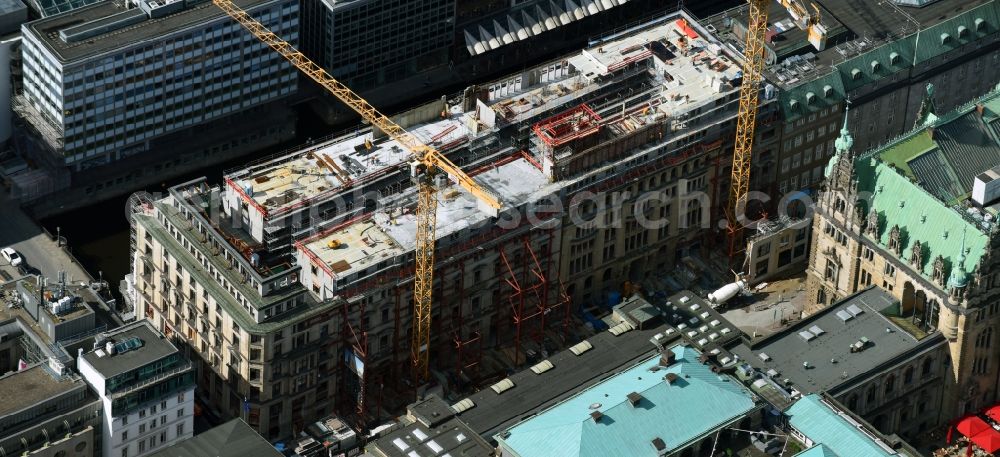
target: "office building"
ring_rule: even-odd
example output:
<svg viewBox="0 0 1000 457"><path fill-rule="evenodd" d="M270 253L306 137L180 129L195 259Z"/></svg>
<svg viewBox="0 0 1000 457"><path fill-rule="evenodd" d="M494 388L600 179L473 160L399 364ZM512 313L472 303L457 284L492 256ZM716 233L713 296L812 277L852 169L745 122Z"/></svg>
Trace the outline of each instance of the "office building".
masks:
<svg viewBox="0 0 1000 457"><path fill-rule="evenodd" d="M191 363L170 340L156 330L146 321L139 321L101 334L95 341L95 348L79 357L77 361L78 371L100 398L103 407L101 439L104 457L121 457L144 456L193 436L194 402L194 372Z"/></svg>
<svg viewBox="0 0 1000 457"><path fill-rule="evenodd" d="M913 330L905 318L899 318L899 301L881 289L872 287L845 298L820 312L809 316L771 336L730 348L745 363L755 368L761 380L756 387L764 391L774 389L782 393L774 406L779 410L786 408L798 394L821 394L837 400L845 409L862 418L882 433L897 435L905 439L912 439L950 419L941 408L948 361L948 345L940 333L929 334Z"/></svg>
<svg viewBox="0 0 1000 457"><path fill-rule="evenodd" d="M15 190L15 196L25 201L72 185L93 199L109 190L162 178L161 172L199 165L248 150L251 140L256 147L289 138L294 133L286 111L266 108L296 92L297 78L294 68L210 2L182 1L140 1L117 4L107 1L23 24L24 90L15 97L15 110L33 135L24 137L24 152L35 153L33 162L47 173L47 186L36 180L30 188ZM295 43L298 38L298 2L256 0L236 3L276 33ZM226 133L237 125L246 138ZM110 173L104 165L115 163L118 173Z"/></svg>
<svg viewBox="0 0 1000 457"><path fill-rule="evenodd" d="M684 12L663 16L579 52L487 85L456 102L434 101L395 117L407 128L436 147L504 201L505 212L497 217L480 211L474 197L452 188L439 192L433 347L433 369L455 375L453 388L462 389L493 373L522 366L539 354L567 346L575 330L570 325L571 304L604 300L626 282L706 248L713 240L708 221L719 217L737 103L739 66L727 49ZM415 217L412 187L406 164L409 154L395 141L367 130L311 145L308 149L266 158L227 173L221 187L199 179L171 188L168 196L157 200L136 196L131 207L134 232L132 270L123 292L162 332L184 338L199 357L199 382L210 402L227 414L239 415L244 396L249 402L248 423L269 438L299 433L311 421L332 413L370 418L397 381L408 377ZM774 115L774 99L764 99L763 115ZM506 369L482 355L497 350ZM588 199L570 199L573 194L595 195ZM641 219L662 222L648 227ZM548 210L548 201L563 209Z"/></svg>

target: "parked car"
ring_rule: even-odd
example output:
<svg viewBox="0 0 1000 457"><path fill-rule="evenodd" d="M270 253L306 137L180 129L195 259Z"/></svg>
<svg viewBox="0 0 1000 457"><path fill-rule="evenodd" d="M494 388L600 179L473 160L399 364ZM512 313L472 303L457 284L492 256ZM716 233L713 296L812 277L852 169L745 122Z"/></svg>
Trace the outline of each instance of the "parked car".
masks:
<svg viewBox="0 0 1000 457"><path fill-rule="evenodd" d="M23 264L23 259L19 253L11 247L6 247L0 250L0 254L11 266L18 267Z"/></svg>

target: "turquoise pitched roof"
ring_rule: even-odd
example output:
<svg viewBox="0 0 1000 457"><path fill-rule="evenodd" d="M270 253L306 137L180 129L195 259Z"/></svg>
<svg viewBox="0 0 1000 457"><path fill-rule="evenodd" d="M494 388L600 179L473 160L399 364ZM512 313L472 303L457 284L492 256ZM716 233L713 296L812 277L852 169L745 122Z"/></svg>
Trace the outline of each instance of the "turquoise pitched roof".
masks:
<svg viewBox="0 0 1000 457"><path fill-rule="evenodd" d="M545 411L512 427L495 437L500 445L519 457L603 457L611 455L646 455L653 452L652 440L660 437L668 450L677 449L752 410L755 405L755 397L733 378L715 373L698 361L698 351L685 346L674 346L677 363L665 368L658 368L660 357L656 356L577 394ZM634 408L626 398L630 392L638 392L643 398ZM679 377L671 385L663 379L669 372ZM596 423L589 414L599 410L604 416Z"/></svg>
<svg viewBox="0 0 1000 457"><path fill-rule="evenodd" d="M836 454L829 448L823 444L819 444L812 447L806 450L794 455L793 457L841 457Z"/></svg>
<svg viewBox="0 0 1000 457"><path fill-rule="evenodd" d="M844 93L889 76L946 53L971 41L997 33L1000 29L1000 2L993 0L969 9L937 24L892 42L884 44L837 64L832 72L819 78L782 91L780 98L785 120L791 120L841 102L844 98ZM831 97L818 97L822 92L817 90L827 86L831 88ZM805 103L809 92L817 95L812 104Z"/></svg>
<svg viewBox="0 0 1000 457"><path fill-rule="evenodd" d="M835 411L823 403L818 394L811 394L801 398L784 412L789 418L790 425L815 443L822 445L825 449L818 446L799 454L811 457L817 457L831 455L842 457L878 457L896 455L885 450L869 437Z"/></svg>

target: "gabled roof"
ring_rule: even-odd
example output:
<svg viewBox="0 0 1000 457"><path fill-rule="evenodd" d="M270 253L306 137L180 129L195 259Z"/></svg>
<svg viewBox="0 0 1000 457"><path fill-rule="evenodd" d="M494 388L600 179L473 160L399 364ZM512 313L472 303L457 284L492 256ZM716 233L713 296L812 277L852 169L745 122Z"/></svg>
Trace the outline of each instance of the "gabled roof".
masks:
<svg viewBox="0 0 1000 457"><path fill-rule="evenodd" d="M282 455L267 441L240 419L234 419L152 454L148 457L281 457Z"/></svg>
<svg viewBox="0 0 1000 457"><path fill-rule="evenodd" d="M823 444L819 444L797 454L792 457L841 457L836 454L829 448Z"/></svg>
<svg viewBox="0 0 1000 457"><path fill-rule="evenodd" d="M875 442L872 437L868 436L856 426L825 404L817 394L811 394L803 397L789 408L785 413L789 418L790 425L815 443L823 446L827 449L812 450L799 454L814 457L830 455L842 457L877 457L895 455L897 453L888 451Z"/></svg>
<svg viewBox="0 0 1000 457"><path fill-rule="evenodd" d="M568 399L496 436L499 443L522 457L557 457L564 456L599 457L611 455L644 455L653 452L653 440L660 438L668 450L678 449L723 425L740 417L755 408L755 397L733 378L715 373L698 361L699 352L685 345L671 348L678 361L669 367L659 367L660 357L656 356ZM643 397L635 407L627 399L633 391ZM672 384L663 379L669 372L677 376ZM601 417L595 422L591 414L600 410Z"/></svg>
<svg viewBox="0 0 1000 457"><path fill-rule="evenodd" d="M975 175L1000 163L1000 138L996 134L1000 104L1000 92L995 91L978 101L984 108L982 120L976 110L975 103L971 103L943 116L933 124L934 134L926 127L919 128L878 149L863 154L855 162L858 195L872 194L871 203L879 215L877 242L884 246L888 246L892 227L899 226L902 247L901 260L909 262L916 241L922 244L922 263L919 269L928 279L933 275L933 260L940 254L945 260L946 272L953 271L962 247L962 239L965 232L966 263L962 266L971 273L987 249L989 241L988 230L951 205L964 199Z"/></svg>
<svg viewBox="0 0 1000 457"><path fill-rule="evenodd" d="M879 46L835 65L831 72L814 80L805 82L782 91L781 100L785 120L793 120L801 116L809 114L830 104L840 103L844 97L844 90L850 91L928 61L968 43L997 33L1000 29L1000 2L993 0L961 12L937 24L894 41ZM815 89L831 86L837 96L825 99L818 97L820 104L815 106L805 104L807 93L821 94Z"/></svg>

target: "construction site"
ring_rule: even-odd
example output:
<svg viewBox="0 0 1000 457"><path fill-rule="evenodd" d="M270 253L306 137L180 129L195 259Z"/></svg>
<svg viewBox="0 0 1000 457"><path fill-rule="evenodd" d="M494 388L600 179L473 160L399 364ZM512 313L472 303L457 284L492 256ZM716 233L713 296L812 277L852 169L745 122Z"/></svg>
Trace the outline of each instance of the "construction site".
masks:
<svg viewBox="0 0 1000 457"><path fill-rule="evenodd" d="M221 186L199 179L171 188L167 197L157 200L139 196L132 198L133 272L126 281L136 307L167 334L185 338L199 359L201 393L216 409L238 414L246 401L248 422L266 436L281 436L333 410L364 424L377 420L429 389L454 400L602 329L611 307L642 288L657 296L682 288L709 289L731 280L725 272L725 230L719 230L729 192L734 125L740 103L742 58L682 10L600 40L577 53L386 119L360 99L358 111L372 109L373 127L333 137L226 172ZM761 96L757 123L765 126L778 117L774 92ZM309 75L332 90L344 90L319 76Z"/></svg>

